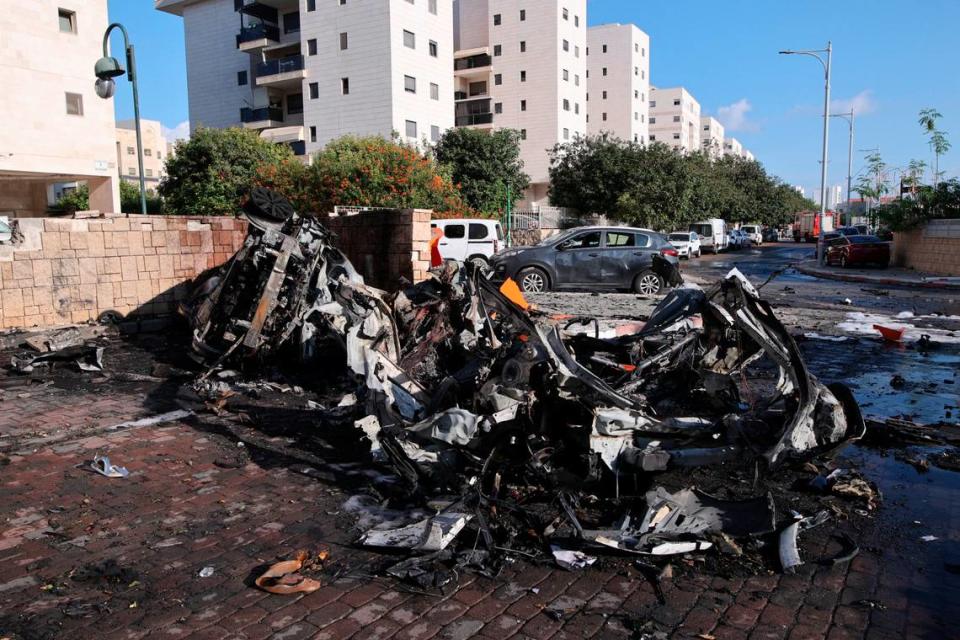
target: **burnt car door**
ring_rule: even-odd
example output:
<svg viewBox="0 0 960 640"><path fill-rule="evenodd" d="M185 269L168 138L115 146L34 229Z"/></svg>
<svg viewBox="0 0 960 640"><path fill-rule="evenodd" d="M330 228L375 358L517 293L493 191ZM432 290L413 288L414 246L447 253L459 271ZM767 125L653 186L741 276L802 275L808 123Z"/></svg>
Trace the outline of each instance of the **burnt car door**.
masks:
<svg viewBox="0 0 960 640"><path fill-rule="evenodd" d="M603 254L601 271L602 275L602 282L606 285L622 288L632 286L633 280L639 273L651 267L652 241L649 235L625 230L612 230L604 232L605 245L602 250Z"/></svg>
<svg viewBox="0 0 960 640"><path fill-rule="evenodd" d="M567 286L593 285L601 281L601 231L595 230L576 234L556 246L554 253L554 260L556 275L556 286Z"/></svg>

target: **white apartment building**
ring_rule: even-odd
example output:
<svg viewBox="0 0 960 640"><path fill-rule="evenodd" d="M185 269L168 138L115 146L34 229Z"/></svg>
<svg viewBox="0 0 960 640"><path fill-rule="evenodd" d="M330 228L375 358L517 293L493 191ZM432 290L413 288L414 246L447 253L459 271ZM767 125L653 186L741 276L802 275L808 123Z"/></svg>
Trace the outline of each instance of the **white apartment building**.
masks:
<svg viewBox="0 0 960 640"><path fill-rule="evenodd" d="M546 205L549 182L549 148L587 133L587 55L586 0L453 0L453 15L455 58L454 69L456 124L460 126L515 129L521 132L521 157L532 184L520 206Z"/></svg>
<svg viewBox="0 0 960 640"><path fill-rule="evenodd" d="M263 138L290 145L298 155L309 155L333 139L346 134L398 136L410 142L433 141L454 124L453 87L453 18L450 0L155 0L156 9L184 17L190 128L242 126L260 131Z"/></svg>
<svg viewBox="0 0 960 640"><path fill-rule="evenodd" d="M837 210L845 200L843 193L843 189L841 185L830 185L827 187L826 208L830 210ZM821 190L818 188L814 188L813 201L819 204L821 200Z"/></svg>
<svg viewBox="0 0 960 640"><path fill-rule="evenodd" d="M723 149L724 151L724 155L732 155L738 157L743 157L743 149L742 145L738 139L731 137L727 137L724 141Z"/></svg>
<svg viewBox="0 0 960 640"><path fill-rule="evenodd" d="M588 134L608 133L623 140L645 144L649 134L648 124L649 74L649 36L633 24L608 24L590 27L587 31L588 52L587 63L587 100Z"/></svg>
<svg viewBox="0 0 960 640"><path fill-rule="evenodd" d="M102 55L102 38L108 23L106 0L8 0L0 14L0 80L5 88L0 103L0 118L5 123L0 129L0 215L19 217L43 216L46 212L55 183L86 182L90 190L90 208L106 212L120 211L114 136L114 107L112 99L103 100L95 94L93 66ZM117 82L127 84L122 76Z"/></svg>
<svg viewBox="0 0 960 640"><path fill-rule="evenodd" d="M742 153L742 157L747 160L750 161L754 161L755 157L753 153L746 149L743 149Z"/></svg>
<svg viewBox="0 0 960 640"><path fill-rule="evenodd" d="M724 137L725 129L721 123L713 117L707 116L701 116L700 123L700 136L701 144L700 148L712 158L715 159L720 158L723 154Z"/></svg>
<svg viewBox="0 0 960 640"><path fill-rule="evenodd" d="M662 88L651 87L649 106L649 141L662 143L684 153L697 152L701 147L701 106L684 87Z"/></svg>
<svg viewBox="0 0 960 640"><path fill-rule="evenodd" d="M143 149L144 175L146 189L156 189L164 175L166 159L172 147L163 136L161 122L153 120L141 120L141 136ZM139 183L139 166L137 154L135 120L119 121L116 126L116 152L118 175L121 180Z"/></svg>

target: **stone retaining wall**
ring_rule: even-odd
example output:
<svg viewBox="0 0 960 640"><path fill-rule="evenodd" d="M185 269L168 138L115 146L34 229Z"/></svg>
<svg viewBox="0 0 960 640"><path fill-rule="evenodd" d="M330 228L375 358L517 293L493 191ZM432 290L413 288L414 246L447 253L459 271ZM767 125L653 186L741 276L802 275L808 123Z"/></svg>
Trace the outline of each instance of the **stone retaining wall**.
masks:
<svg viewBox="0 0 960 640"><path fill-rule="evenodd" d="M892 263L901 266L937 275L952 276L960 276L960 219L941 219L930 221L923 227L906 232L895 232L892 248Z"/></svg>

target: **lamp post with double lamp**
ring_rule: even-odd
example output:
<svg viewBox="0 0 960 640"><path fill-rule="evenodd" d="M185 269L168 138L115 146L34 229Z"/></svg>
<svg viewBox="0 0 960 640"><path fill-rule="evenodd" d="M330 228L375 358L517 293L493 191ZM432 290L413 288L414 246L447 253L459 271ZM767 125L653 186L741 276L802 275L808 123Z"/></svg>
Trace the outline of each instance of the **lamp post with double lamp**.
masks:
<svg viewBox="0 0 960 640"><path fill-rule="evenodd" d="M848 218L847 224L852 223L852 217L850 212L851 206L852 174L852 157L854 133L854 120L855 116L853 108L849 113L835 114L829 116L835 118L843 118L848 124L849 135L848 138L848 160L847 183L846 201L847 205L847 210L846 214Z"/></svg>
<svg viewBox="0 0 960 640"><path fill-rule="evenodd" d="M128 80L132 85L139 175L141 214L147 214L146 202L142 143L137 78L134 48L130 43L126 29L119 23L111 23L103 35L103 57L95 63L95 74L97 78L95 87L97 95L105 100L113 97L116 89L114 78L127 74ZM110 56L108 50L110 32L115 28L119 29L123 35L127 67L126 73L120 62L115 58Z"/></svg>
<svg viewBox="0 0 960 640"><path fill-rule="evenodd" d="M819 232L817 242L817 264L823 264L824 248L824 227L823 222L825 218L827 191L826 193L828 152L830 87L832 54L832 44L829 40L825 50L783 50L778 53L782 55L805 55L816 58L823 66L825 74L824 106L821 169L821 201L819 225ZM819 54L826 54L825 59Z"/></svg>

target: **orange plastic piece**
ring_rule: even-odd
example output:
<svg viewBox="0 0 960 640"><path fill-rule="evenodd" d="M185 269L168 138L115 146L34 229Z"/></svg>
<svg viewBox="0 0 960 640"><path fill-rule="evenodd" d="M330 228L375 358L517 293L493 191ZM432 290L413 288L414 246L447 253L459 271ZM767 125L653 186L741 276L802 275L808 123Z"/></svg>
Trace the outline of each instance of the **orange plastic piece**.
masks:
<svg viewBox="0 0 960 640"><path fill-rule="evenodd" d="M256 586L265 591L276 594L310 593L320 589L322 585L319 581L297 574L309 556L306 551L298 551L294 560L281 561L272 565L260 576L255 581ZM320 560L325 560L329 552L323 551L320 555Z"/></svg>
<svg viewBox="0 0 960 640"><path fill-rule="evenodd" d="M440 240L444 235L442 230L438 227L432 227L432 236L429 243L431 258L431 268L436 267L441 265L443 261L443 257L440 253L438 245Z"/></svg>
<svg viewBox="0 0 960 640"><path fill-rule="evenodd" d="M530 305L524 297L519 287L515 281L508 277L503 283L500 288L500 292L516 305L525 311L529 310Z"/></svg>
<svg viewBox="0 0 960 640"><path fill-rule="evenodd" d="M873 328L878 331L885 340L893 342L901 342L905 330L902 328L893 328L874 324Z"/></svg>
<svg viewBox="0 0 960 640"><path fill-rule="evenodd" d="M621 363L620 368L626 372L631 373L635 371L637 367L635 366L637 365L627 364L622 364Z"/></svg>

